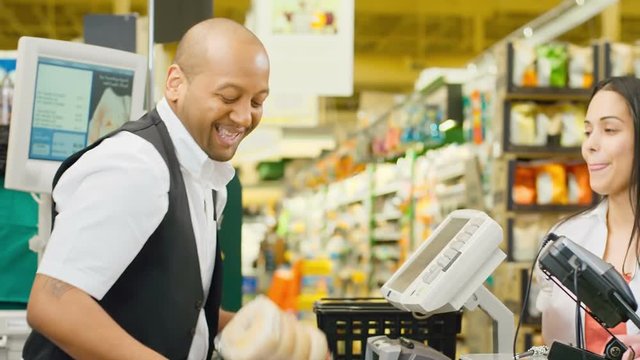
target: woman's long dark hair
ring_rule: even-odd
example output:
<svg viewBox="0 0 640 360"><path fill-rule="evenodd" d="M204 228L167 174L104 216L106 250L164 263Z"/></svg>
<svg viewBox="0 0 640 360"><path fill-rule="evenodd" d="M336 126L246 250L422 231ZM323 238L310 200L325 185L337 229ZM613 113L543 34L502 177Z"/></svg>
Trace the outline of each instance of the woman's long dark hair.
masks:
<svg viewBox="0 0 640 360"><path fill-rule="evenodd" d="M626 260L634 240L640 232L640 211L637 211L638 204L640 204L640 178L639 174L640 170L640 79L630 76L623 76L621 77L611 77L603 80L597 83L592 92L590 101L600 91L613 91L623 97L632 116L633 121L634 141L632 166L629 189L629 197L634 215L634 222L623 264L623 273ZM585 210L571 216L561 221L560 224L576 216L592 210L600 204L606 197L605 195L598 203ZM640 265L640 241L636 241L635 245L636 259L637 264Z"/></svg>

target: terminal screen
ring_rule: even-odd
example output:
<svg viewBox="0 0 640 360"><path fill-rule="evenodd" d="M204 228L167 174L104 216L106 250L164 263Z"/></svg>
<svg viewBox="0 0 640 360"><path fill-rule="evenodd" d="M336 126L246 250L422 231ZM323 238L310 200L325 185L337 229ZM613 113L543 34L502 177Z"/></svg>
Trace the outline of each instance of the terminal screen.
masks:
<svg viewBox="0 0 640 360"><path fill-rule="evenodd" d="M111 67L45 57L39 57L38 59L29 148L29 159L61 161L118 127L130 119L132 90L135 71Z"/></svg>
<svg viewBox="0 0 640 360"><path fill-rule="evenodd" d="M430 239L428 244L424 247L420 253L415 256L407 266L398 276L389 286L391 288L398 292L404 292L409 286L436 257L466 224L470 220L466 218L454 218L450 219L446 225L442 228L436 236Z"/></svg>

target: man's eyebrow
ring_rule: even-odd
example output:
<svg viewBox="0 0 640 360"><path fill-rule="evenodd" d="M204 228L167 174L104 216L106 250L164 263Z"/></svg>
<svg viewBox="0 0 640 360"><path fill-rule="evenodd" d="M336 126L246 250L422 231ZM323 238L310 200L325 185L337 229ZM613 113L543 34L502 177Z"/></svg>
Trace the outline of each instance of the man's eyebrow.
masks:
<svg viewBox="0 0 640 360"><path fill-rule="evenodd" d="M216 88L216 91L221 91L227 89L232 89L238 91L243 91L243 88L235 84L231 83L224 83L222 84ZM269 94L269 88L260 91L256 94Z"/></svg>
<svg viewBox="0 0 640 360"><path fill-rule="evenodd" d="M216 90L223 90L229 88L231 88L235 90L241 90L243 89L239 86L232 83L223 83L216 88Z"/></svg>

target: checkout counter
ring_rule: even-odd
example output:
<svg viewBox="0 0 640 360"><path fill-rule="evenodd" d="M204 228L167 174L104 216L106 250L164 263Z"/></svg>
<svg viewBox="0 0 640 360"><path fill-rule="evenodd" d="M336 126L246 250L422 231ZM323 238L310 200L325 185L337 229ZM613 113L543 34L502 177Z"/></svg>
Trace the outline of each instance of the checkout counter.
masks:
<svg viewBox="0 0 640 360"><path fill-rule="evenodd" d="M512 346L515 334L513 314L491 293L483 285L484 281L507 256L498 248L502 238L502 230L498 224L484 213L476 210L458 210L449 214L433 233L406 261L381 288L382 295L395 307L412 313L415 318L426 318L439 314L464 309L473 310L478 307L487 313L493 321L493 354L461 355L460 360L548 359L553 360L620 360L628 347L614 336L607 344L603 354L596 354L585 350L580 340L575 344L563 344L555 341L550 347L535 347L522 354L514 354ZM614 267L567 238L550 233L545 240L538 258L533 263L539 265L543 273L563 289L569 296L604 328L612 328L622 322L631 321L640 328L640 318L636 313L638 305L627 283ZM420 342L399 337L391 338L384 335L368 337L365 360L445 360L449 358Z"/></svg>
<svg viewBox="0 0 640 360"><path fill-rule="evenodd" d="M26 321L26 310L0 310L0 360L22 360L22 348L31 330Z"/></svg>

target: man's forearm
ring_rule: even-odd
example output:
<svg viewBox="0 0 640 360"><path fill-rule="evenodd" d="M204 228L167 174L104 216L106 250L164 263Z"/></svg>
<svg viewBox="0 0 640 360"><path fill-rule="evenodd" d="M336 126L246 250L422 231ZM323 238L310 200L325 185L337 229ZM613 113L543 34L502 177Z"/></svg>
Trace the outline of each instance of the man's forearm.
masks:
<svg viewBox="0 0 640 360"><path fill-rule="evenodd" d="M227 324L232 319L235 314L234 312L229 312L222 309L219 310L218 333L219 332L221 332Z"/></svg>
<svg viewBox="0 0 640 360"><path fill-rule="evenodd" d="M62 281L43 275L37 274L34 283L29 301L27 315L29 323L33 328L48 338L69 355L75 359L109 360L114 359L143 359L147 360L165 359L164 357L139 342L131 336L114 321L99 305L94 299L84 292Z"/></svg>

